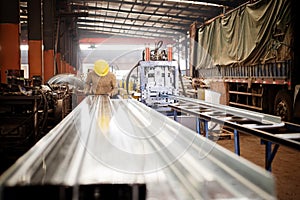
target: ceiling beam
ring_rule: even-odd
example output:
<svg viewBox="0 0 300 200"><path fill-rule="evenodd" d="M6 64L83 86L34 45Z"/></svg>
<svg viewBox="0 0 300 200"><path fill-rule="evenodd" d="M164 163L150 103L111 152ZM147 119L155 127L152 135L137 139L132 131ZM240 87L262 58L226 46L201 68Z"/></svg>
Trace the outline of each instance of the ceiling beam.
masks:
<svg viewBox="0 0 300 200"><path fill-rule="evenodd" d="M200 2L204 2L216 4L227 7L233 8L238 7L238 6L247 2L251 2L248 0L205 0ZM122 0L103 0L101 1L107 2L122 3L126 3L130 4L135 2L130 2ZM144 4L148 4L145 2L149 2L150 0L144 0L145 1L141 1L137 2L142 5ZM98 1L100 0L86 0L83 2L87 2L93 3ZM83 0L72 0L72 2L75 2L82 3ZM164 0L151 0L152 3L153 2L160 2ZM182 4L184 3L179 3L178 1L178 4ZM193 0L195 1L197 0ZM184 5L186 5L185 3ZM192 3L191 5L193 5ZM155 4L154 5L155 7Z"/></svg>
<svg viewBox="0 0 300 200"><path fill-rule="evenodd" d="M232 8L235 8L245 3L250 2L249 0L206 0L206 2L217 4Z"/></svg>
<svg viewBox="0 0 300 200"><path fill-rule="evenodd" d="M187 33L185 32L189 29L172 28L166 28L153 26L147 26L143 25L131 24L115 22L110 22L102 20L103 21L98 20L80 19L78 19L77 22L78 22L82 25L84 25L84 23L95 23L93 24L99 23L108 24L112 25L112 29L114 25L127 26L133 27L137 27L142 29L147 28L145 29L158 30L165 30L163 31L167 33L170 32L174 32L174 31L182 33Z"/></svg>
<svg viewBox="0 0 300 200"><path fill-rule="evenodd" d="M108 31L98 30L81 29L81 27L77 27L79 28L79 32L80 38L84 38L86 32L87 36L88 35L92 34L96 36L95 34L97 33L101 34L118 35L122 35L128 37L142 38L153 39L157 39L162 38L170 40L170 36L168 36L161 34L157 33L155 34L151 34L147 35L142 33L137 33L123 32L115 30ZM172 37L171 39L175 41L175 39L178 37ZM150 33L148 32L143 32L146 33Z"/></svg>
<svg viewBox="0 0 300 200"><path fill-rule="evenodd" d="M73 5L72 8L72 10L80 10L97 11L108 11L120 13L119 12L134 14L141 15L157 16L170 18L168 19L170 20L174 19L191 21L199 20L199 17L194 17L194 18L190 16L185 17L173 15L163 14L156 13L150 12L149 12L129 11L129 10L110 8L105 8L95 7L79 5ZM217 14L213 15L214 16ZM202 21L203 23L203 20Z"/></svg>
<svg viewBox="0 0 300 200"><path fill-rule="evenodd" d="M171 37L179 35L185 35L182 33L178 32L173 33L169 33L162 31L156 31L149 29L144 30L138 29L140 30L131 29L131 27L130 26L125 28L126 27L118 28L120 27L115 27L104 25L94 25L82 24L78 23L78 29L84 29L93 30L93 27L96 32L100 28L114 30L119 30L120 33L131 32L129 31L138 33L141 35L145 35L142 33L158 34L163 37Z"/></svg>
<svg viewBox="0 0 300 200"><path fill-rule="evenodd" d="M199 5L189 4L177 2L163 1L164 0L154 1L152 0L145 3L144 2L140 2L134 1L136 2L131 1L117 0L103 0L100 2L115 3L119 3L121 8L122 6L122 5L141 6L141 7L148 8L150 7L160 9L158 8L173 10L173 11L177 10L179 12L186 11L196 13L196 12L208 10L215 9L216 12L220 11L223 9L217 7L206 5ZM159 2L159 4L155 4L152 2ZM73 2L77 2L75 1L73 0ZM79 2L82 3L82 1ZM87 2L86 0L85 3Z"/></svg>
<svg viewBox="0 0 300 200"><path fill-rule="evenodd" d="M181 29L187 29L191 26L190 25L177 23L170 21L164 21L152 20L136 19L138 18L128 17L112 16L109 18L113 18L125 20L137 21L144 22L159 23L166 24L174 26L176 26ZM107 15L99 14L89 14L89 17L94 18L92 17L97 18L102 18L107 17L105 18L109 17ZM195 21L191 21L191 23L193 22Z"/></svg>

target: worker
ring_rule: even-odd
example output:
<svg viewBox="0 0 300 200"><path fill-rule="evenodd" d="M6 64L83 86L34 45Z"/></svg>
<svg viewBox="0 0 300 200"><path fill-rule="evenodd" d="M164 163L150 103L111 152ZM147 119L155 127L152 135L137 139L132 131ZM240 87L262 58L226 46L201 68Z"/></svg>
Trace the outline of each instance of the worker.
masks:
<svg viewBox="0 0 300 200"><path fill-rule="evenodd" d="M90 94L101 95L106 94L110 96L111 96L115 95L116 87L116 78L115 74L109 71L109 64L104 60L97 60L94 64L94 70L88 72L86 80L85 91L86 94Z"/></svg>

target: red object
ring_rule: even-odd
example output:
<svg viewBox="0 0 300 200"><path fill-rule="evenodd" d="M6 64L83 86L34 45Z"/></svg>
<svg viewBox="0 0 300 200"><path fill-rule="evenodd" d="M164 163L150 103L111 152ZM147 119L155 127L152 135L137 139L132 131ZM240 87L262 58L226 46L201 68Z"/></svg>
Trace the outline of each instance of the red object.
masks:
<svg viewBox="0 0 300 200"><path fill-rule="evenodd" d="M172 47L168 47L168 61L172 61Z"/></svg>
<svg viewBox="0 0 300 200"><path fill-rule="evenodd" d="M149 61L150 59L150 51L149 47L146 47L145 52L145 61Z"/></svg>

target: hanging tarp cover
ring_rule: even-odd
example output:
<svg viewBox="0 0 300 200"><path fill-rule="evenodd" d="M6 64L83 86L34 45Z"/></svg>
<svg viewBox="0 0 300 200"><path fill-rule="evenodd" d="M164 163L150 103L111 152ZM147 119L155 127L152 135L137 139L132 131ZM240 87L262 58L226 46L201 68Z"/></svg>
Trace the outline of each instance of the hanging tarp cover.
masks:
<svg viewBox="0 0 300 200"><path fill-rule="evenodd" d="M248 66L256 64L290 59L291 32L292 28L290 24L291 21L290 0L261 0L256 2L239 8L221 17L217 18L210 23L202 26L198 32L197 59L195 69L203 69L213 68L217 66L234 66L238 65L243 66Z"/></svg>

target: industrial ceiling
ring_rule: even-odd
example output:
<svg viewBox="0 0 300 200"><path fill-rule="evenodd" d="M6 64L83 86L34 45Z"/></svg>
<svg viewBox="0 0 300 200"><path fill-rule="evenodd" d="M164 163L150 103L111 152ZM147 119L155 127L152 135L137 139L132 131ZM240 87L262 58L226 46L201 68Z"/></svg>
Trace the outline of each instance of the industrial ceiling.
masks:
<svg viewBox="0 0 300 200"><path fill-rule="evenodd" d="M116 35L143 38L175 38L182 34L186 35L190 29L190 25L195 22L201 24L208 20L248 2L248 0L208 0L204 1L188 0L100 0L57 0L57 16L67 13L78 14L75 20L77 30L80 38L92 37L98 34ZM21 4L21 19L26 12L26 1Z"/></svg>
<svg viewBox="0 0 300 200"><path fill-rule="evenodd" d="M130 69L141 56L141 50L127 44L134 44L138 45L153 44L160 40L167 44L172 44L174 47L173 52L184 52L185 59L187 63L187 46L184 41L187 41L191 25L195 23L200 26L202 24L215 17L219 16L248 2L248 0L208 0L204 1L188 0L94 0L56 0L56 5L55 14L56 20L60 20L54 29L56 32L56 41L65 36L65 30L71 30L72 34L67 37L72 37L71 41L79 41L80 44L86 44L90 45L87 50L80 52L80 63L93 63L97 58L101 57L116 65L118 69ZM20 5L22 32L22 39L26 44L27 36L27 21L28 13L27 4L28 0L21 0ZM119 45L113 49L107 49L112 44ZM69 51L60 50L65 54L67 59ZM126 49L121 49L121 44L125 45ZM41 2L49 2L50 0ZM179 44L183 44L181 48ZM102 46L96 45L101 44ZM102 45L109 44L106 46Z"/></svg>

